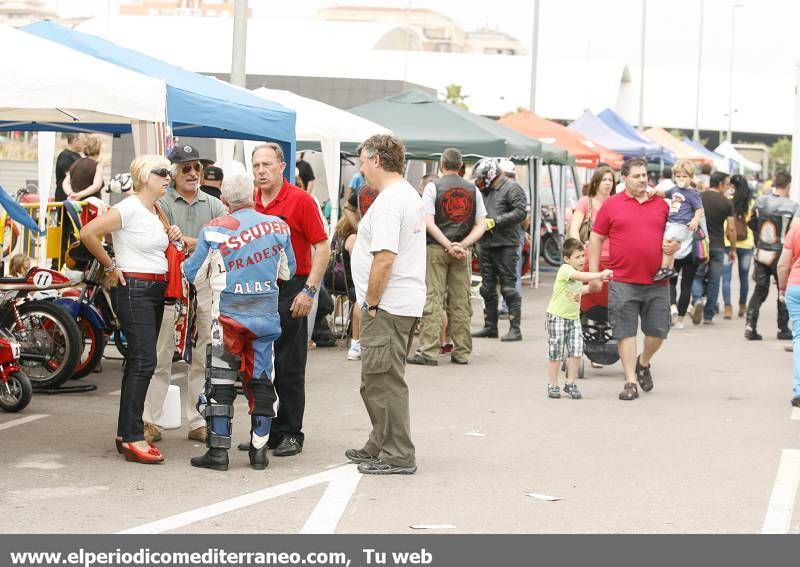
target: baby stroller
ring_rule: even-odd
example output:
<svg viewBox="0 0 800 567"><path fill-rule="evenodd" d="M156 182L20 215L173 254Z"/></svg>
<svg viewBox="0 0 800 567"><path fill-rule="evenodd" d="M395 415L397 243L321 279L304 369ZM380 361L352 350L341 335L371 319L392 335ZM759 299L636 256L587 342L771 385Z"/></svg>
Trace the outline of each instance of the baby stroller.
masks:
<svg viewBox="0 0 800 567"><path fill-rule="evenodd" d="M605 366L613 364L619 359L617 340L612 338L612 332L609 318L608 303L608 284L604 283L600 292L584 294L581 299L581 307L580 316L584 341L584 354L591 362ZM584 362L582 361L578 374L578 378L585 378Z"/></svg>

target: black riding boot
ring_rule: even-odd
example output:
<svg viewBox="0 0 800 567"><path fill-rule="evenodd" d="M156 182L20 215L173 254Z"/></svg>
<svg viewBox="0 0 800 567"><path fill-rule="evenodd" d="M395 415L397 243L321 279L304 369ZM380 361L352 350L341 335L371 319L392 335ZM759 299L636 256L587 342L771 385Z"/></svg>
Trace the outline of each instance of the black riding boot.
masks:
<svg viewBox="0 0 800 567"><path fill-rule="evenodd" d="M481 330L472 333L472 337L481 338L498 338L498 313L497 298L495 295L494 301L490 301L485 304L484 313L484 317L485 321L484 326Z"/></svg>
<svg viewBox="0 0 800 567"><path fill-rule="evenodd" d="M227 471L229 464L228 452L226 449L216 448L210 448L203 456L191 458L190 462L192 466L200 468L205 468L222 471Z"/></svg>
<svg viewBox="0 0 800 567"><path fill-rule="evenodd" d="M509 318L510 328L508 333L501 338L502 342L522 341L522 336L520 328L521 312L521 308L518 306L513 308L509 307Z"/></svg>

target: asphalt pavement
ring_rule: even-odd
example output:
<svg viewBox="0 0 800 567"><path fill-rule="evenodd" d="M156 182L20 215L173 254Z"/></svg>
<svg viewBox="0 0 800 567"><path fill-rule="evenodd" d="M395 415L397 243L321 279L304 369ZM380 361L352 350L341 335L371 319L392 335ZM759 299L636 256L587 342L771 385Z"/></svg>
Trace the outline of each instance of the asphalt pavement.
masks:
<svg viewBox="0 0 800 567"><path fill-rule="evenodd" d="M582 400L547 399L544 315L554 275L545 273L540 289L524 289L522 343L476 338L471 365L458 367L443 356L438 367L408 366L413 436L417 448L418 472L412 476L363 477L344 459L344 449L362 446L370 425L359 395L359 363L346 361L344 348L320 348L309 352L304 452L295 457L271 457L267 471L251 471L245 453L231 451L231 468L226 472L192 469L187 461L206 449L186 438L187 427L165 431L159 446L167 459L163 465L149 466L125 462L113 446L121 373L119 360L103 360L103 372L84 379L99 386L94 393L50 396L35 394L30 406L18 414L0 414L0 532L5 533L223 532L452 533L757 533L763 531L800 532L800 513L795 513L800 463L799 415L790 408L792 361L776 336L774 295L765 303L761 319L762 343L743 339L743 319L732 320L674 330L652 364L655 388L631 403L617 400L623 381L619 363L602 369L587 368ZM242 397L237 402L233 443L246 440L250 425ZM477 329L482 319L476 312L472 322ZM186 371L176 363L176 375Z"/></svg>

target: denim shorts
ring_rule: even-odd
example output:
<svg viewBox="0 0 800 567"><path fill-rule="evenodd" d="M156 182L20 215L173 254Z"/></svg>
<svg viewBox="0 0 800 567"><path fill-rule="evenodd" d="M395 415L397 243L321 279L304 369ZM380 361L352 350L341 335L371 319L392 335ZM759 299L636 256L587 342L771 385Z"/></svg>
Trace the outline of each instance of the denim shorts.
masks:
<svg viewBox="0 0 800 567"><path fill-rule="evenodd" d="M637 336L639 319L643 333L647 336L661 338L666 338L670 328L670 316L669 287L665 285L651 284L631 284L611 280L609 287L609 314L613 337L618 340Z"/></svg>

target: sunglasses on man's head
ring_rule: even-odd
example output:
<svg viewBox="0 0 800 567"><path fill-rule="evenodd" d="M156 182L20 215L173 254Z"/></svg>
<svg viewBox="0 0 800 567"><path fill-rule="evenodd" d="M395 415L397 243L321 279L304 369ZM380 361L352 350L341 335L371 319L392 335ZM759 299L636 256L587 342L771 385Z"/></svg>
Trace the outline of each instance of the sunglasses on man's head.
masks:
<svg viewBox="0 0 800 567"><path fill-rule="evenodd" d="M157 169L151 170L151 173L160 177L167 178L172 178L172 175L171 171L167 168L159 168L161 169Z"/></svg>
<svg viewBox="0 0 800 567"><path fill-rule="evenodd" d="M192 164L187 164L182 166L181 170L183 174L187 174L192 170L199 173L201 170L202 172L203 166L199 163L196 163Z"/></svg>

